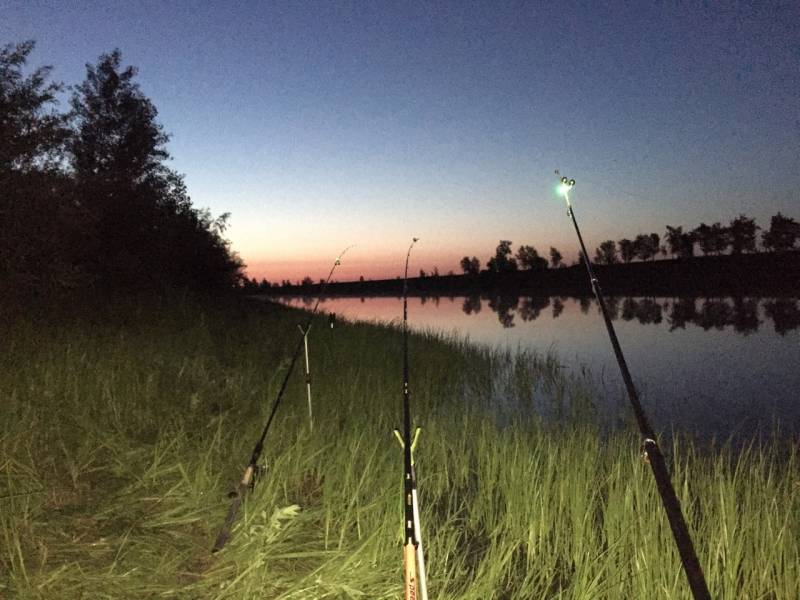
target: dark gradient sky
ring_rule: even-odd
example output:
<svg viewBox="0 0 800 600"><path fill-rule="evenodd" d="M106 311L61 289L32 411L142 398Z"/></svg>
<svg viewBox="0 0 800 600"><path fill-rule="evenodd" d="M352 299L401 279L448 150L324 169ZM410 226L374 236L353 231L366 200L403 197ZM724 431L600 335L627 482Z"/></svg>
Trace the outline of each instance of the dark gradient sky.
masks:
<svg viewBox="0 0 800 600"><path fill-rule="evenodd" d="M663 234L666 224L687 226L729 220L743 211L765 226L774 212L800 216L800 2L680 5L577 2L544 9L534 3L330 3L84 2L0 2L0 40L5 43L32 38L38 41L32 64L54 64L55 78L74 85L84 77L84 64L119 46L125 63L139 66L141 89L153 100L171 140L172 166L185 174L195 205L233 214L229 236L255 276L274 279L324 276L341 248L356 242L337 276L341 279L399 275L411 235L423 238L415 250L415 268L458 270L457 259L466 254L488 258L500 238L534 245L543 253L553 244L572 260L577 246L560 201L554 195L554 167L578 179L572 198L589 245L651 231Z"/></svg>

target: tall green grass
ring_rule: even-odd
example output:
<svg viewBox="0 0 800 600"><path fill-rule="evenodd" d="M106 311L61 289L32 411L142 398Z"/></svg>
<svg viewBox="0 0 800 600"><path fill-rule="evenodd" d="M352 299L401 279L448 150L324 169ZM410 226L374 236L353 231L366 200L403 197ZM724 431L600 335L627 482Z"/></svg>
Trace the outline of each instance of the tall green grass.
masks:
<svg viewBox="0 0 800 600"><path fill-rule="evenodd" d="M214 306L184 302L119 305L71 319L19 317L3 326L0 371L0 598L164 598L397 599L402 593L402 454L391 432L401 421L401 334L396 327L340 323L332 331L319 319L310 336L315 424L310 432L302 374L298 368L265 445L266 470L241 510L231 542L216 556L208 552L228 506L227 494L241 474L285 372L303 314L269 305ZM690 598L649 468L638 455L639 438L628 429L610 434L598 425L588 380L565 378L553 356L491 352L455 339L425 334L410 337L412 413L423 429L417 455L422 524L432 599L611 598ZM706 449L677 436L668 451L673 478L714 598L791 599L800 587L800 464L797 446L779 441L732 450L727 444Z"/></svg>

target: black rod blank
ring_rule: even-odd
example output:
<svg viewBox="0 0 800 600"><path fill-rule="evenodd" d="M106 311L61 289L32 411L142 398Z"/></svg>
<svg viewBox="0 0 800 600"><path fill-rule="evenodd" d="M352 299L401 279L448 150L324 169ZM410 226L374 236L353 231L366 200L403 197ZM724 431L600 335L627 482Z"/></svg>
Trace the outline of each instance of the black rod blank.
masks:
<svg viewBox="0 0 800 600"><path fill-rule="evenodd" d="M644 455L652 470L658 491L660 495L691 591L695 600L710 600L711 596L700 564L678 499L671 481L664 457L656 440L656 436L649 423L642 407L608 311L599 282L593 271L591 264L568 194L575 181L562 176L561 183L568 209L568 214L575 229L593 292L600 308L611 343L643 441L642 448Z"/></svg>

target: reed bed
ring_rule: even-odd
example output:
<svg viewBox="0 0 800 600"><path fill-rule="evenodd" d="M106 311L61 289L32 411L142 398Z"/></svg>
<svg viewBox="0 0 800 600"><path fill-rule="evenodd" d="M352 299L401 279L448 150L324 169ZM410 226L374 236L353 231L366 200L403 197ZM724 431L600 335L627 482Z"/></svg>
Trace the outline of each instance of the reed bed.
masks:
<svg viewBox="0 0 800 600"><path fill-rule="evenodd" d="M266 469L241 510L232 540L220 554L209 553L229 503L226 495L239 477L269 410L303 318L299 312L266 303L127 302L70 318L19 316L2 326L0 377L0 598L141 598L398 599L402 592L402 454L391 432L401 422L401 333L395 326L339 322L333 331L319 318L310 335L315 424L309 427L302 369L298 369L265 444ZM688 589L649 468L640 457L638 437L628 428L610 432L600 427L590 380L565 376L553 356L490 351L456 338L412 333L410 344L413 416L423 428L417 455L422 525L432 599L530 599L690 598ZM734 449L728 444L701 445L676 435L667 450L674 481L714 598L795 599L800 585L800 462L796 443L779 438Z"/></svg>

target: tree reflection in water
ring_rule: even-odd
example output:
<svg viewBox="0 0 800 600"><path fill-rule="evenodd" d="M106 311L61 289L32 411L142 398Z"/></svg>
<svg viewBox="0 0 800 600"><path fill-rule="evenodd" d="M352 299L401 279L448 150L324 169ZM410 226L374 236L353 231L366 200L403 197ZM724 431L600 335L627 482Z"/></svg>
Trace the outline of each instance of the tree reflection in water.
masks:
<svg viewBox="0 0 800 600"><path fill-rule="evenodd" d="M509 328L514 327L514 311L516 311L519 301L519 296L513 295L507 295L502 294L493 296L489 301L488 305L498 316L498 320L504 328Z"/></svg>
<svg viewBox="0 0 800 600"><path fill-rule="evenodd" d="M738 333L746 335L757 331L761 322L758 316L758 300L753 298L734 297L733 302L734 306L733 323L734 330Z"/></svg>
<svg viewBox="0 0 800 600"><path fill-rule="evenodd" d="M562 299L558 297L554 297L553 302L553 306L552 315L553 319L559 318L564 309L564 304Z"/></svg>
<svg viewBox="0 0 800 600"><path fill-rule="evenodd" d="M800 323L800 309L798 309L798 301L795 299L782 298L784 299L776 299L765 303L764 307L766 315L773 320L775 332L783 336L789 331L797 328Z"/></svg>
<svg viewBox="0 0 800 600"><path fill-rule="evenodd" d="M678 328L685 329L686 323L692 323L697 317L696 298L690 297L676 299L672 304L668 317L668 322L670 325L670 332Z"/></svg>
<svg viewBox="0 0 800 600"><path fill-rule="evenodd" d="M462 307L462 310L466 315L477 314L481 311L482 305L480 296L475 295L466 297L465 296Z"/></svg>
<svg viewBox="0 0 800 600"><path fill-rule="evenodd" d="M523 321L532 321L538 318L542 310L550 305L550 299L547 295L542 297L523 297L519 305L518 311L520 316Z"/></svg>
<svg viewBox="0 0 800 600"><path fill-rule="evenodd" d="M772 320L776 332L782 335L800 327L800 309L797 298L764 299L751 297L707 298L684 297L669 299L622 297L608 297L606 300L611 320L637 321L641 324L660 324L666 318L670 331L685 329L688 323L707 331L712 329L721 330L731 326L736 333L747 335L757 332L763 320L759 317L762 306L766 318ZM539 318L543 310L552 305L552 319L558 319L564 311L566 298L543 296L521 296L510 294L496 294L488 298L488 306L496 314L501 325L505 328L513 327L516 313L525 322L532 322ZM476 295L463 298L462 311L467 315L478 314L482 307L481 296ZM590 297L576 298L582 314L587 314L595 300Z"/></svg>

